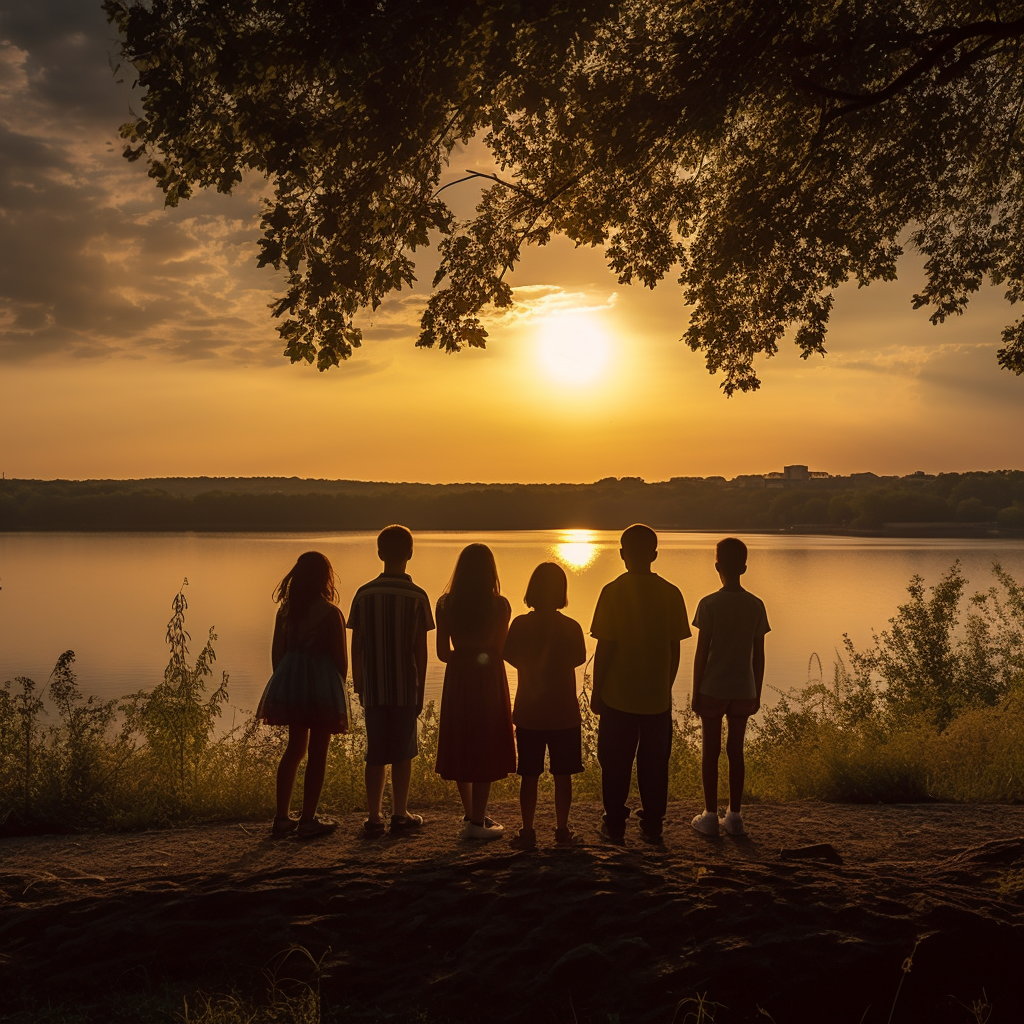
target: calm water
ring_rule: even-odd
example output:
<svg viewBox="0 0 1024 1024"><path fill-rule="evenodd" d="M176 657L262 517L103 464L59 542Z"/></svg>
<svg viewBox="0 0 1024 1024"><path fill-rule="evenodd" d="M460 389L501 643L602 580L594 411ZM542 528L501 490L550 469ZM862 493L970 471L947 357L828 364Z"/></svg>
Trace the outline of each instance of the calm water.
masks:
<svg viewBox="0 0 1024 1024"><path fill-rule="evenodd" d="M197 652L212 625L217 633L217 668L230 674L231 704L238 714L254 707L269 674L274 586L302 551L318 548L330 557L338 577L341 607L347 612L355 588L378 573L374 534L68 534L0 534L0 681L25 674L43 685L58 655L68 647L76 651L78 677L84 691L112 698L158 682L167 659L164 637L172 598L187 576L188 625ZM973 589L988 587L992 562L997 560L1019 580L1024 580L1024 541L1011 541L752 536L746 587L764 599L773 630L766 641L766 683L782 689L807 682L811 655L819 654L827 676L845 631L859 647L869 645L872 629L883 629L903 599L908 579L917 572L931 585L959 557ZM519 614L528 577L538 561L557 560L567 568L570 580L568 612L587 629L600 588L622 571L617 533L594 531L418 534L410 572L434 601L447 582L459 550L472 540L487 543L495 552L503 589ZM691 616L698 599L720 585L712 567L716 534L662 533L656 570L681 588ZM685 700L693 641L686 641L676 693L677 705ZM428 698L438 698L444 668L431 654L427 685Z"/></svg>

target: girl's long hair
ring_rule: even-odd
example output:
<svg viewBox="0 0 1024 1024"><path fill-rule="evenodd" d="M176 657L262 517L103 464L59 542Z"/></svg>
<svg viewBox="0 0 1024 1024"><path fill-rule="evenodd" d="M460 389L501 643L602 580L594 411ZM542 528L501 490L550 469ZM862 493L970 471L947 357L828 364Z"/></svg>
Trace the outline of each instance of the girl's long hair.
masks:
<svg viewBox="0 0 1024 1024"><path fill-rule="evenodd" d="M451 628L472 633L484 629L494 615L500 593L500 585L494 556L489 547L480 543L474 543L465 547L458 557L455 568L442 596L443 606Z"/></svg>
<svg viewBox="0 0 1024 1024"><path fill-rule="evenodd" d="M275 589L274 600L281 603L287 618L292 621L306 613L317 598L321 597L333 603L337 600L337 594L333 569L327 557L315 550L300 555L293 567Z"/></svg>

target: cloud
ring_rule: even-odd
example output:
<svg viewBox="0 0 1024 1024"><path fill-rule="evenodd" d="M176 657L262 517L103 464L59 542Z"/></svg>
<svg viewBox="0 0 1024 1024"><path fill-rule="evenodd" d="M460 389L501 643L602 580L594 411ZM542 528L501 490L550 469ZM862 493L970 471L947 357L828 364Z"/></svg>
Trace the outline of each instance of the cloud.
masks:
<svg viewBox="0 0 1024 1024"><path fill-rule="evenodd" d="M527 326L545 318L561 315L605 312L614 308L619 296L614 292L601 296L592 292L566 289L559 286L547 284L532 284L513 288L513 306L505 310L486 310L482 319L490 326L500 325L510 327Z"/></svg>
<svg viewBox="0 0 1024 1024"><path fill-rule="evenodd" d="M282 283L274 272L255 268L255 246L262 181L245 184L233 197L200 194L177 210L168 210L141 165L129 165L120 155L118 125L130 116L130 84L117 81L110 62L116 41L98 5L77 0L17 0L0 11L0 361L23 361L39 357L156 354L175 360L207 360L222 356L252 361L253 353L266 352L279 361L281 348L267 305Z"/></svg>

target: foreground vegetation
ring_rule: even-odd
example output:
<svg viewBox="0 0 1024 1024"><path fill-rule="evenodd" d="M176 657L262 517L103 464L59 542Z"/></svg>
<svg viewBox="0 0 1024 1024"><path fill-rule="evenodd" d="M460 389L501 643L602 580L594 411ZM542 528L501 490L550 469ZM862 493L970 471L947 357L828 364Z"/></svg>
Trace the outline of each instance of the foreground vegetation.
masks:
<svg viewBox="0 0 1024 1024"><path fill-rule="evenodd" d="M968 597L968 584L956 563L932 589L916 576L908 586L908 598L868 651L856 651L848 638L829 682L819 680L783 695L760 715L748 739L748 793L752 800L910 801L914 800L1024 802L1024 589L997 564L989 590ZM275 770L283 748L283 732L250 722L225 733L218 729L221 710L228 697L228 674L214 687L214 632L193 659L185 626L186 600L183 591L175 596L167 634L170 656L162 681L155 688L105 702L82 694L75 679L73 651L63 653L44 688L21 676L0 687L0 831L90 827L127 828L227 817L266 817L272 813ZM356 701L353 731L332 741L322 808L336 813L362 807L365 735ZM413 802L422 805L457 801L455 787L434 774L438 718L432 703L422 715L421 756L414 761ZM699 793L699 734L692 716L677 718L671 768L670 798L697 801ZM584 773L575 784L580 799L600 799L595 720L584 700ZM518 782L512 777L494 787L494 798L515 798Z"/></svg>

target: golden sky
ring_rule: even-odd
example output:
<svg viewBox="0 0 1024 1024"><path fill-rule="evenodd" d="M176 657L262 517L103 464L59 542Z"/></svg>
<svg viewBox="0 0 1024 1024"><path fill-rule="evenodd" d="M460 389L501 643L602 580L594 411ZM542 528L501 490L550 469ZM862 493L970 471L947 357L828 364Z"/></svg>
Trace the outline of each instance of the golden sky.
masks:
<svg viewBox="0 0 1024 1024"><path fill-rule="evenodd" d="M5 0L0 21L0 467L8 477L67 478L221 475L271 475L417 481L584 481L626 475L654 480L677 476L765 472L795 462L836 473L1024 468L1024 381L998 369L995 359L1001 328L1016 316L994 289L984 290L964 317L935 328L909 302L921 279L919 258L907 255L898 282L840 289L828 339L829 356L802 362L789 342L775 359L758 363L763 390L726 400L697 355L679 342L688 316L671 280L652 290L618 285L598 250L577 250L563 240L531 253L514 275L517 303L511 315L493 320L488 350L449 355L413 348L425 291L403 292L365 322L365 345L347 364L326 374L284 362L266 303L281 286L273 271L255 269L259 180L231 196L203 195L168 211L142 167L121 160L116 127L129 116L131 94L111 73L112 35L97 6L77 0ZM471 148L453 159L452 176L483 166L484 154ZM420 279L429 283L434 259L423 253ZM461 213L472 208L474 192L461 192Z"/></svg>

